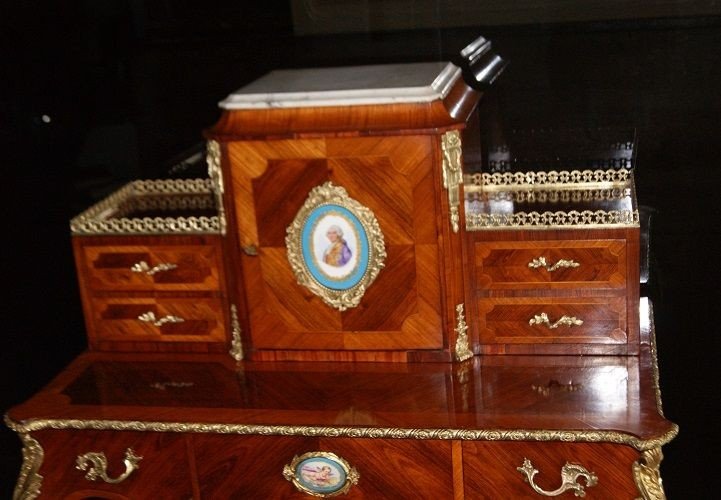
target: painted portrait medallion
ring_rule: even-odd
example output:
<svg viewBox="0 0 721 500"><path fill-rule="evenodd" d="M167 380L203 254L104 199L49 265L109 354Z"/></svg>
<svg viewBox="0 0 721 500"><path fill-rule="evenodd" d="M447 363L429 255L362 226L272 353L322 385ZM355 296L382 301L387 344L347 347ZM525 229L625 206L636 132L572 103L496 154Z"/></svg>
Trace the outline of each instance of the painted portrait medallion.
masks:
<svg viewBox="0 0 721 500"><path fill-rule="evenodd" d="M376 278L386 256L383 237L376 218L370 210L348 196L345 189L328 182L311 190L306 201L287 230L286 243L289 261L299 283L307 287L327 303L341 311L358 305L366 289Z"/></svg>
<svg viewBox="0 0 721 500"><path fill-rule="evenodd" d="M350 487L358 482L359 473L342 458L331 452L308 452L300 456L295 456L291 464L284 466L283 476L295 485L298 490L313 496L322 497L330 497L346 493Z"/></svg>

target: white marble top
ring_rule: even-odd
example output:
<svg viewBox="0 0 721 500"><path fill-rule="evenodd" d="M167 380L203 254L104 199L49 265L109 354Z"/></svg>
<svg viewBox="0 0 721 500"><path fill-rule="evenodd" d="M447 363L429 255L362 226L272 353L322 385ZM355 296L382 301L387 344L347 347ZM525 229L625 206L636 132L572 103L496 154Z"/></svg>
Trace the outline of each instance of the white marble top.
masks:
<svg viewBox="0 0 721 500"><path fill-rule="evenodd" d="M225 109L253 109L403 103L426 102L444 98L460 75L462 70L451 63L441 62L396 64L306 69L275 70L231 94L218 105Z"/></svg>

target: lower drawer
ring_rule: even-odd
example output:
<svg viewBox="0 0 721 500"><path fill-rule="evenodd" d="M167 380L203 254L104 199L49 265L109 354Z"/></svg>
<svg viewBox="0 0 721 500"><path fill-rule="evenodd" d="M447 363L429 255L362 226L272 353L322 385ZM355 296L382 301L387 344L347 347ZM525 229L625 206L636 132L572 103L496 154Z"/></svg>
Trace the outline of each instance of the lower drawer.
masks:
<svg viewBox="0 0 721 500"><path fill-rule="evenodd" d="M579 443L540 442L463 442L463 470L465 499L537 499L546 496L561 498L576 498L577 485L582 486L586 499L601 499L628 500L638 498L639 494L633 478L633 464L639 457L639 452L627 446L602 443L587 444ZM586 472L595 476L596 481L589 481L589 476L582 474L564 484L561 471L568 462L571 471ZM531 478L521 471L527 458ZM541 491L556 494L544 495ZM538 471L535 475L530 471L534 469ZM532 485L536 486L540 491L535 491Z"/></svg>
<svg viewBox="0 0 721 500"><path fill-rule="evenodd" d="M284 468L293 465L291 470L297 472L297 483L315 493L331 493L338 490L349 476L335 458L343 459L358 473L357 484L349 484L346 494L339 497L351 499L412 498L444 499L453 497L453 477L450 441L429 441L266 436L249 436L193 435L194 452L202 498L214 499L237 498L313 498L284 477ZM333 453L330 457L319 455L307 458L304 462L292 464L294 457L300 457L309 452Z"/></svg>
<svg viewBox="0 0 721 500"><path fill-rule="evenodd" d="M627 314L625 297L613 298L584 297L580 298L539 298L499 298L479 299L478 304L478 316L479 336L481 344L625 344L627 340Z"/></svg>
<svg viewBox="0 0 721 500"><path fill-rule="evenodd" d="M165 498L192 498L193 492L188 457L187 438L180 434L172 434L102 431L65 431L43 430L32 434L43 449L44 455L39 472L42 478L40 499L69 499L104 498L110 499ZM132 465L124 464L127 458ZM83 465L84 471L77 467Z"/></svg>
<svg viewBox="0 0 721 500"><path fill-rule="evenodd" d="M225 338L225 329L222 299L198 298L179 298L159 299L151 298L91 298L92 318L92 330L89 335L98 341L157 342L223 342Z"/></svg>

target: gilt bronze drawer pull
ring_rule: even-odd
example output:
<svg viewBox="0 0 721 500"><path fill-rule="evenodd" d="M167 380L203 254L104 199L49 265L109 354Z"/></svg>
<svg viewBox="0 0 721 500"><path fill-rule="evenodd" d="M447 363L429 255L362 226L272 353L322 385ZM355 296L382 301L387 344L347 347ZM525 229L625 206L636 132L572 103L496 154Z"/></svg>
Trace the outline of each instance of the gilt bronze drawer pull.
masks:
<svg viewBox="0 0 721 500"><path fill-rule="evenodd" d="M149 311L138 316L138 320L149 323L151 323L155 326L161 326L166 323L179 323L185 321L183 318L177 316L167 315L160 318L155 317L155 312Z"/></svg>
<svg viewBox="0 0 721 500"><path fill-rule="evenodd" d="M176 269L178 265L171 263L162 263L155 266L151 268L148 263L144 261L141 261L134 264L130 268L132 272L139 273L143 273L147 275L151 276L157 273L171 270Z"/></svg>
<svg viewBox="0 0 721 500"><path fill-rule="evenodd" d="M539 471L535 469L529 459L524 458L523 466L517 468L518 471L525 475L525 481L529 483L533 490L540 495L551 497L558 496L569 490L573 490L576 497L584 497L586 494L584 486L577 481L582 476L586 481L586 487L593 487L598 483L598 479L595 473L589 471L582 466L577 464L567 463L561 468L561 475L562 483L560 487L553 491L546 491L537 486L534 482L533 478Z"/></svg>
<svg viewBox="0 0 721 500"><path fill-rule="evenodd" d="M541 256L532 260L532 261L528 263L528 267L532 269L545 268L548 272L552 272L558 269L563 268L575 268L580 266L580 264L572 260L568 260L562 259L558 261L553 265L549 265L545 257Z"/></svg>
<svg viewBox="0 0 721 500"><path fill-rule="evenodd" d="M536 316L529 320L529 325L546 325L550 329L555 329L561 326L579 326L583 324L583 320L575 318L577 317L564 315L554 323L551 323L546 313L544 312Z"/></svg>
<svg viewBox="0 0 721 500"><path fill-rule="evenodd" d="M90 481L95 481L101 478L105 483L116 484L121 483L131 475L139 467L138 463L143 457L135 455L134 451L129 447L125 453L124 463L125 465L125 470L122 474L115 478L108 477L107 470L108 465L106 455L102 452L89 452L77 457L76 464L76 469L86 471L85 478Z"/></svg>

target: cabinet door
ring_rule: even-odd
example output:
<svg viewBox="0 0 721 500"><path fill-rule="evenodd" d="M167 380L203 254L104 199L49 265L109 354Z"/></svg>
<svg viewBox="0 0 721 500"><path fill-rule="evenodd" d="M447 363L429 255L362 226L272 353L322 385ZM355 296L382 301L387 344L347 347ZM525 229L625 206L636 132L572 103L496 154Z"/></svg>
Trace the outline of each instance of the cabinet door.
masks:
<svg viewBox="0 0 721 500"><path fill-rule="evenodd" d="M440 207L438 162L439 150L436 136L390 136L299 140L243 141L228 143L227 148L242 274L241 285L248 302L250 336L254 350L401 350L441 349L443 345L442 321L443 293L440 276L440 240L438 226ZM299 285L289 260L286 244L287 229L305 204L311 190L330 181L348 191L348 196L373 213L383 236L386 254L384 265L374 282L366 288L359 305L342 311L330 306L306 287Z"/></svg>

